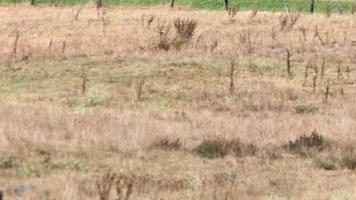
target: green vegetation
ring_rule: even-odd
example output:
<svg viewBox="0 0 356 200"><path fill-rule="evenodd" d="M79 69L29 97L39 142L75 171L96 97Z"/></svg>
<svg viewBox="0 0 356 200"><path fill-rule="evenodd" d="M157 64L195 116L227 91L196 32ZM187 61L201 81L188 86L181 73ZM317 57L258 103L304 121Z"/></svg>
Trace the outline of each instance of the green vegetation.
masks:
<svg viewBox="0 0 356 200"><path fill-rule="evenodd" d="M253 0L249 1L245 0L231 0L230 4L234 6L238 6L242 10L248 10L255 9L271 11L280 11L285 9L283 8L287 5L290 10L295 10L308 12L310 8L310 0ZM331 12L337 12L338 8L342 13L351 13L352 7L352 2L345 0L338 1L316 1L316 12L325 12L326 10L331 8ZM219 9L223 9L223 0L177 0L176 4L201 9L209 9L214 10ZM151 6L163 4L169 4L171 0L103 0L104 4L111 5L147 6ZM95 3L91 0L60 0L58 4L65 5L73 5L84 4L92 2ZM27 0L0 0L0 3L21 3ZM37 0L37 4L50 4L57 1L51 0Z"/></svg>

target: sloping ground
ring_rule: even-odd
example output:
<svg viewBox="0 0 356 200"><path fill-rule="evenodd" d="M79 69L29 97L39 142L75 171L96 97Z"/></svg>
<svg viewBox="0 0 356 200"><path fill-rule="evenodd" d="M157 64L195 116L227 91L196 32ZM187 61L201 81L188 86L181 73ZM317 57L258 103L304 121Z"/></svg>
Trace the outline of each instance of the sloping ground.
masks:
<svg viewBox="0 0 356 200"><path fill-rule="evenodd" d="M5 199L99 199L114 172L111 200L116 198L117 194L128 193L132 199L354 199L356 182L355 115L356 20L354 16L285 14L262 12L238 12L235 17L223 12L160 9L106 8L98 11L92 7L76 8L33 7L18 5L0 7L0 73L0 187L5 189ZM177 27L179 23L197 24L191 37L184 38ZM178 17L192 21L177 21Z"/></svg>

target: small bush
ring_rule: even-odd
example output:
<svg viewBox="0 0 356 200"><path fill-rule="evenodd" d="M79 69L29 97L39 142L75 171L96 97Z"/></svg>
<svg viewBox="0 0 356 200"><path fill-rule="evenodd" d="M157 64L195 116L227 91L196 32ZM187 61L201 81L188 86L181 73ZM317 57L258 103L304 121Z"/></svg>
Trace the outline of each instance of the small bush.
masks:
<svg viewBox="0 0 356 200"><path fill-rule="evenodd" d="M301 136L294 141L290 141L286 146L285 144L285 149L289 150L290 152L304 156L306 156L314 152L320 152L325 149L329 146L329 142L326 140L314 130L311 135L308 136L304 135Z"/></svg>
<svg viewBox="0 0 356 200"><path fill-rule="evenodd" d="M230 139L214 138L216 139L207 140L203 141L200 145L193 149L193 152L203 157L211 159L224 157L230 153L238 157L241 157L247 155L254 155L256 152L257 148L252 144L244 144L238 139L234 139L228 140Z"/></svg>
<svg viewBox="0 0 356 200"><path fill-rule="evenodd" d="M183 44L187 43L193 36L195 32L196 26L197 28L197 23L195 20L187 19L181 19L179 18L174 21L174 25L176 32L176 37L173 42L173 44L176 48L180 48Z"/></svg>
<svg viewBox="0 0 356 200"><path fill-rule="evenodd" d="M179 150L181 148L182 144L179 138L172 140L168 138L160 138L154 142L151 146L151 148L157 149L170 150Z"/></svg>
<svg viewBox="0 0 356 200"><path fill-rule="evenodd" d="M318 110L318 108L317 108L312 105L299 105L295 107L295 112L298 114L305 114L314 112Z"/></svg>

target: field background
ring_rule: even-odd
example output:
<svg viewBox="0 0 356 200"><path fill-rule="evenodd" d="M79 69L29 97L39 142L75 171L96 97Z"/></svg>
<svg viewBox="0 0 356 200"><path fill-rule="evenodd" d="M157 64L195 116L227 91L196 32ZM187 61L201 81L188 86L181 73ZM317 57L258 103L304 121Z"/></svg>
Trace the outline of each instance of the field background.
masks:
<svg viewBox="0 0 356 200"><path fill-rule="evenodd" d="M101 179L109 172L125 178L134 186L129 200L310 200L351 200L356 198L356 28L356 16L319 13L313 14L292 12L284 13L241 11L232 16L220 8L216 11L179 6L171 10L167 4L146 7L124 6L109 6L98 10L92 3L72 6L31 6L27 4L0 5L0 186L5 192L5 200L99 200L98 184L105 185ZM187 18L197 25L189 40L181 40L173 23ZM110 200L118 199L113 187ZM288 49L291 72L287 71Z"/></svg>

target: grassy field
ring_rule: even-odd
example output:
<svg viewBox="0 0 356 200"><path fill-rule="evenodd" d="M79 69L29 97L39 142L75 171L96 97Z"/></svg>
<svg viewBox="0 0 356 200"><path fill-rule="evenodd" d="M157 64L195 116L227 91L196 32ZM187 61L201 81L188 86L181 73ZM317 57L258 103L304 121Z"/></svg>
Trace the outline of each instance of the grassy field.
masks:
<svg viewBox="0 0 356 200"><path fill-rule="evenodd" d="M247 10L256 9L268 11L284 11L286 4L290 10L298 11L302 11L309 12L310 8L310 0L233 0L230 2L232 6L238 6L242 10ZM352 0L333 0L329 1L323 0L316 0L316 12L325 12L325 10L329 9L333 12L337 12L338 8L344 13L350 13L353 5ZM222 10L224 6L223 4L223 0L177 0L176 4L181 6L194 8L199 9ZM154 6L161 5L168 6L171 2L168 0L105 0L103 4L110 5L149 6ZM59 1L59 5L77 5L94 3L93 1L87 0L63 0ZM22 0L0 0L0 3L20 3L25 2ZM36 1L40 4L49 4L56 1L42 0Z"/></svg>
<svg viewBox="0 0 356 200"><path fill-rule="evenodd" d="M112 200L117 199L144 200L219 199L286 200L334 200L355 199L356 195L356 123L356 86L356 15L319 14L256 12L249 11L229 14L223 11L193 10L189 8L169 9L161 6L145 8L125 7L109 7L98 10L93 6L55 7L42 6L36 7L19 4L0 7L0 163L0 186L5 192L5 199L25 199L29 200L50 199L76 200L81 199ZM130 197L119 197L124 193Z"/></svg>

